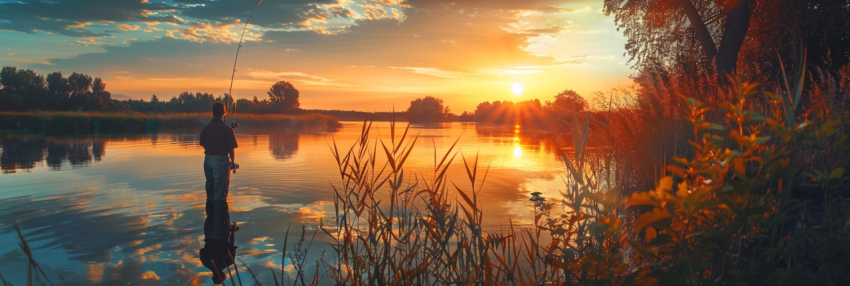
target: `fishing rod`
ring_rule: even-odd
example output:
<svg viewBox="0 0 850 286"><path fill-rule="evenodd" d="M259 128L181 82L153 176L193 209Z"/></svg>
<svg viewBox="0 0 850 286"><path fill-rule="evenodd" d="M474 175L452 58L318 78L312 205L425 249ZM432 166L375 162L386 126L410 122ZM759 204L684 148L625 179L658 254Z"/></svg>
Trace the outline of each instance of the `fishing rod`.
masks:
<svg viewBox="0 0 850 286"><path fill-rule="evenodd" d="M231 123L231 128L238 128L238 124L236 119L236 115L237 109L232 93L232 89L236 71L236 66L238 61L239 53L242 46L244 35L246 31L250 21L254 13L259 6L264 0L260 0L255 7L251 12L244 26L242 31L237 49L233 67L231 79L230 86L228 94L228 110L233 103L233 115Z"/></svg>

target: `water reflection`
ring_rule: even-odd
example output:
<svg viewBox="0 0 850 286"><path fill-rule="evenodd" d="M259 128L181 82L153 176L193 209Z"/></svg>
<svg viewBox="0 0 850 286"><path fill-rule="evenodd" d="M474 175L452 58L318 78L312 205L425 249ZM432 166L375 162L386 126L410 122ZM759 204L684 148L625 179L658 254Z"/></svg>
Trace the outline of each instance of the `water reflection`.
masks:
<svg viewBox="0 0 850 286"><path fill-rule="evenodd" d="M230 219L227 202L222 200L211 200L207 199L205 209L207 218L204 223L204 246L199 252L199 259L204 266L212 272L212 280L213 284L219 284L231 274L230 267L234 265L234 256L236 258L235 233L238 229L235 223L231 224Z"/></svg>
<svg viewBox="0 0 850 286"><path fill-rule="evenodd" d="M15 173L17 169L23 169L27 170L35 167L35 163L43 160L46 143L45 138L1 138L0 143L3 147L0 156L0 166L4 173Z"/></svg>
<svg viewBox="0 0 850 286"><path fill-rule="evenodd" d="M296 133L276 133L269 135L269 149L275 158L276 159L280 160L292 158L297 152L299 148L299 144L300 134Z"/></svg>
<svg viewBox="0 0 850 286"><path fill-rule="evenodd" d="M70 285L117 285L130 283L136 285L209 285L214 272L202 264L200 249L213 248L210 237L220 237L213 226L226 227L237 221L242 229L234 239L239 248L237 260L254 270L259 280L268 286L273 278L269 269L280 271L283 245L289 223L293 224L288 247L301 226L306 226L307 235L311 235L320 219L333 222L333 191L329 184L339 184L336 162L328 149L328 142L336 142L342 149L360 138L361 123L351 123L335 133L280 133L236 134L240 145L237 158L242 168L232 179L228 205L217 206L206 203L203 172L203 149L197 144L197 134L151 134L127 137L58 138L29 136L0 136L0 161L6 174L0 174L0 245L11 246L0 249L0 273L16 285L25 284L26 258L16 246L16 235L11 225L15 223L23 230L40 263L66 275ZM410 132L421 136L409 159L405 173L430 176L434 163L434 151L440 155L459 138L458 147L470 162L476 154L480 157L479 168L489 167L482 203L485 214L484 230L498 230L506 224L526 225L533 221L533 203L528 200L528 193L539 192L546 198L555 198L564 185L557 176L563 167L548 134L515 126L498 126L469 123L445 123L438 128L414 125ZM463 164L456 160L446 175L463 189L469 189ZM373 134L389 141L389 123L375 122ZM316 242L310 255L320 256L330 246ZM237 262L245 283L251 279ZM290 276L292 268L289 263L284 270Z"/></svg>
<svg viewBox="0 0 850 286"><path fill-rule="evenodd" d="M68 164L75 169L90 166L92 162L101 162L106 154L108 142L113 141L146 141L155 147L157 143L163 141L185 147L189 147L198 145L196 134L153 134L147 137L126 137L100 138L96 137L83 139L75 138L58 138L25 136L9 134L0 134L0 170L7 174L16 173L20 171L30 171L44 162L50 170L57 171L61 170L64 165ZM297 133L277 133L268 135L269 151L275 159L282 160L290 159L298 153L301 134ZM264 135L252 135L254 147L258 144L258 139Z"/></svg>
<svg viewBox="0 0 850 286"><path fill-rule="evenodd" d="M97 162L101 161L106 152L106 140L53 139L48 138L19 137L6 135L0 138L0 147L3 151L0 155L0 166L4 173L16 173L19 169L28 171L36 167L37 163L45 161L52 170L59 170L66 161L76 168L89 165L93 160Z"/></svg>

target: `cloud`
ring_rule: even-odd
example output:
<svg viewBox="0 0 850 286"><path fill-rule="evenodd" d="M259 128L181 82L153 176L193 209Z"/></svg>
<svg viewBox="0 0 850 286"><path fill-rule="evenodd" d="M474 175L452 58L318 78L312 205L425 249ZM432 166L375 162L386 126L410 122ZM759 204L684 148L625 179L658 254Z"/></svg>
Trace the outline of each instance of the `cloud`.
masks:
<svg viewBox="0 0 850 286"><path fill-rule="evenodd" d="M12 52L6 55L8 56L6 57L10 57L14 55L14 52Z"/></svg>
<svg viewBox="0 0 850 286"><path fill-rule="evenodd" d="M491 0L406 0L405 3L413 7L424 8L428 9L450 7L455 7L459 9L469 8L488 9L519 10L532 10L541 7L559 5L570 3L588 2L590 1L576 0Z"/></svg>
<svg viewBox="0 0 850 286"><path fill-rule="evenodd" d="M277 81L282 80L295 80L305 84L313 85L336 86L349 86L351 85L339 83L334 80L319 76L311 75L301 72L275 72L261 69L257 70L249 68L247 75L253 77L263 79L269 79Z"/></svg>
<svg viewBox="0 0 850 286"><path fill-rule="evenodd" d="M345 6L329 6L331 7L327 7L327 8L331 15L335 17L344 18L351 18L355 16L356 16L356 12L350 8L349 8Z"/></svg>
<svg viewBox="0 0 850 286"><path fill-rule="evenodd" d="M88 25L90 25L93 23L91 22L75 22L75 24L70 24L65 28L82 28Z"/></svg>
<svg viewBox="0 0 850 286"><path fill-rule="evenodd" d="M73 44L84 46L95 45L107 45L110 43L103 41L98 41L103 38L101 37L84 37L79 40L73 41Z"/></svg>
<svg viewBox="0 0 850 286"><path fill-rule="evenodd" d="M312 19L329 19L332 15L317 6L325 4L338 4L337 0L265 0L254 13L251 23L262 27L273 28L296 27L303 23ZM177 8L181 15L213 22L218 21L232 21L232 19L247 19L256 2L236 0L202 1L196 0L179 0L174 2L185 4L204 4L202 5L183 5ZM345 13L339 10L337 12Z"/></svg>
<svg viewBox="0 0 850 286"><path fill-rule="evenodd" d="M94 32L84 28L94 22L141 22L153 20L146 16L145 12L169 10L173 8L164 3L149 3L145 1L131 0L98 0L76 1L62 0L52 1L30 0L20 0L13 2L6 2L0 3L0 18L6 21L0 21L0 30L14 31L25 33L35 33L39 31L75 37L95 37L106 36L109 34ZM158 21L172 21L175 19L168 20L168 16L156 16Z"/></svg>
<svg viewBox="0 0 850 286"><path fill-rule="evenodd" d="M244 24L238 19L231 23L222 23L216 22L212 24L201 22L192 23L188 28L178 28L170 30L166 30L166 36L172 38L189 40L194 42L203 43L208 41L212 43L225 43L238 42L241 36L241 32ZM261 35L251 29L249 24L249 29L245 30L243 41L260 41Z"/></svg>
<svg viewBox="0 0 850 286"><path fill-rule="evenodd" d="M532 28L524 30L525 33L538 34L555 34L560 33L566 30L567 28L555 25L555 26L548 28Z"/></svg>
<svg viewBox="0 0 850 286"><path fill-rule="evenodd" d="M138 25L134 25L121 24L114 26L118 29L122 31L135 31L140 29L140 26Z"/></svg>
<svg viewBox="0 0 850 286"><path fill-rule="evenodd" d="M414 10L406 11L407 19L401 22L392 19L370 20L360 20L340 34L331 36L318 35L314 33L296 31L292 32L274 31L265 32L264 39L273 40L277 51L286 48L300 50L299 57L308 58L321 58L323 62L333 62L342 65L405 67L427 67L447 71L470 72L472 67L487 68L503 68L507 66L530 65L544 65L553 63L554 59L550 58L533 56L521 49L534 34L519 34L507 32L499 27L513 21L511 12L493 10L468 13L451 9L436 9L429 11ZM471 26L466 23L477 23Z"/></svg>
<svg viewBox="0 0 850 286"><path fill-rule="evenodd" d="M537 8L536 11L537 11L545 13L579 13L588 12L592 10L589 6L578 9L568 8L564 8L548 5Z"/></svg>
<svg viewBox="0 0 850 286"><path fill-rule="evenodd" d="M519 75L536 74L542 72L539 70L545 67L514 67L509 69L485 69L476 71L475 74L480 75L487 75L496 76L501 78L506 76L513 77Z"/></svg>
<svg viewBox="0 0 850 286"><path fill-rule="evenodd" d="M440 70L440 69L432 67L390 67L393 69L398 69L409 70L415 73L420 74L432 76L441 78L454 79L460 78L465 74L461 72Z"/></svg>

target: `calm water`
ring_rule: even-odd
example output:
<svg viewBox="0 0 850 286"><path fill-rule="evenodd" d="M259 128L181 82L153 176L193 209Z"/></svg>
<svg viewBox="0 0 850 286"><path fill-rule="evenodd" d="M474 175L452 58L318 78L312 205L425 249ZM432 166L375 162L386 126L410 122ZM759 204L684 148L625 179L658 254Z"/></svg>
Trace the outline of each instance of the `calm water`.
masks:
<svg viewBox="0 0 850 286"><path fill-rule="evenodd" d="M27 238L37 260L56 284L60 273L70 285L210 285L210 273L199 262L197 254L203 243L204 203L203 149L197 143L197 134L163 134L123 137L51 138L7 135L0 136L0 162L3 172L0 176L0 275L17 285L25 285L26 258L20 249L12 224L18 224ZM333 216L332 190L330 184L339 184L337 167L328 145L333 139L341 146L350 146L359 137L361 124L347 123L338 132L307 134L238 134L237 162L242 166L232 178L229 204L231 220L239 222L241 229L236 235L239 258L249 265L264 284L273 284L269 268L280 269L283 239L286 228L291 223L294 234L300 235L301 224L313 229L320 218L327 220ZM413 126L412 133L421 137L406 165L406 173L422 173L426 179L432 174L434 151L440 157L458 137L460 150L468 159L479 153L481 169L491 166L482 194L486 229L497 230L511 220L516 224L528 224L533 218L533 205L528 201L529 193L538 191L555 198L564 187L560 177L564 169L545 135L511 126L479 126L473 123L449 123L439 126ZM461 184L468 181L459 155L450 171L450 179ZM375 123L373 135L389 136L389 123ZM315 256L328 247L323 243L314 244ZM244 282L251 280L243 273Z"/></svg>

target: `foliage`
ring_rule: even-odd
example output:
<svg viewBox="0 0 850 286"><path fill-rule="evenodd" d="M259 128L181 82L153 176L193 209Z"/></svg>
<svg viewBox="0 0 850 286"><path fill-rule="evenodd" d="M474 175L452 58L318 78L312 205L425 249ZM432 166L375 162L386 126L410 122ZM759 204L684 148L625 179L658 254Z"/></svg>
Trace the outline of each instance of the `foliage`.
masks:
<svg viewBox="0 0 850 286"><path fill-rule="evenodd" d="M284 81L279 81L273 85L267 93L270 98L271 107L284 112L291 112L296 110L300 107L299 98L299 92L291 83Z"/></svg>
<svg viewBox="0 0 850 286"><path fill-rule="evenodd" d="M170 113L208 113L214 101L233 102L228 94L216 96L209 93L192 93L185 91L167 100L161 100L154 94L149 101L128 99L124 101L112 99L112 94L106 90L106 83L100 78L74 72L67 79L59 72L49 73L46 78L28 69L18 69L14 67L3 67L0 78L0 111L17 111L36 110L59 111L88 111ZM291 84L281 81L272 86L269 92L270 99L259 100L255 97L252 101L240 98L236 103L238 114L247 113L265 114L272 113L300 113L299 92Z"/></svg>
<svg viewBox="0 0 850 286"><path fill-rule="evenodd" d="M158 113L180 113L184 112L195 113L210 113L212 105L216 102L226 102L230 99L227 95L221 96L217 96L207 93L199 93L182 92L177 97L173 97L167 101L160 101L156 95L152 96L150 101L136 100L131 99L124 101L131 110L139 112Z"/></svg>
<svg viewBox="0 0 850 286"><path fill-rule="evenodd" d="M802 85L787 85L773 93L760 91L761 86L730 76L731 87L724 91L716 111L701 100L680 96L685 108L679 113L690 127L692 155L676 157L649 192L623 193L628 184L620 174L629 166L618 162L618 146L597 151L603 156L589 157L590 114L582 122L573 114L573 153L561 153L568 175L563 196L551 202L533 193L537 211L532 228L517 232L512 225L507 232L487 233L481 230L483 214L477 199L481 193L477 160L462 157L472 190L463 190L448 178L447 170L458 154L453 145L444 156L434 157L434 174L404 175L403 164L419 137L407 137L408 128L397 141L394 126L388 141L369 136L370 125L365 122L360 140L341 152L334 143L332 150L339 166L341 186L335 185L336 222L320 229L331 237L335 255L323 264L328 282L353 285L376 284L440 284L533 285L552 284L575 285L619 285L836 284L849 278L840 269L850 264L846 221L850 220L849 186L844 170L850 163L850 147L841 128L843 112L828 107L825 115L809 118L798 110ZM802 83L800 68L790 82ZM765 97L766 106L759 106L758 97Z"/></svg>
<svg viewBox="0 0 850 286"><path fill-rule="evenodd" d="M555 95L553 101L548 101L542 102L538 99L517 102L505 101L481 102L476 108L474 115L475 121L480 122L516 125L561 131L565 129L570 130L569 122L574 113L583 111L589 108L587 101L575 91L567 89Z"/></svg>
<svg viewBox="0 0 850 286"><path fill-rule="evenodd" d="M446 117L449 113L449 108L443 105L443 100L430 96L426 96L426 97L413 100L407 110L407 112L410 122L421 123L441 122L446 119Z"/></svg>
<svg viewBox="0 0 850 286"><path fill-rule="evenodd" d="M750 78L765 75L764 82L779 81L779 65L775 55L778 51L783 59L793 59L799 52L799 42L803 41L810 51L809 58L825 62L812 62L821 65L831 65L830 72L835 74L839 68L850 62L850 54L844 52L850 47L850 32L846 28L850 23L850 6L847 1L815 0L739 1L727 0L606 0L604 10L606 14L614 16L616 23L628 40L626 50L639 74L665 69L673 73L685 68L690 75L717 69L721 72L712 74L723 81L725 73L735 73ZM741 64L737 63L738 58L747 60Z"/></svg>
<svg viewBox="0 0 850 286"><path fill-rule="evenodd" d="M583 111L589 107L587 101L575 91L568 89L556 94L553 102L546 102L546 107L550 110L558 112L563 112L568 111L579 112Z"/></svg>
<svg viewBox="0 0 850 286"><path fill-rule="evenodd" d="M74 73L65 79L60 72L49 73L47 78L27 69L19 70L13 67L4 67L0 75L0 82L3 86L3 90L0 94L0 110L16 111L37 109L42 110L63 110L67 111L74 110L97 111L128 111L127 106L121 102L111 98L111 93L106 90L106 84L99 78L92 78L86 74Z"/></svg>

